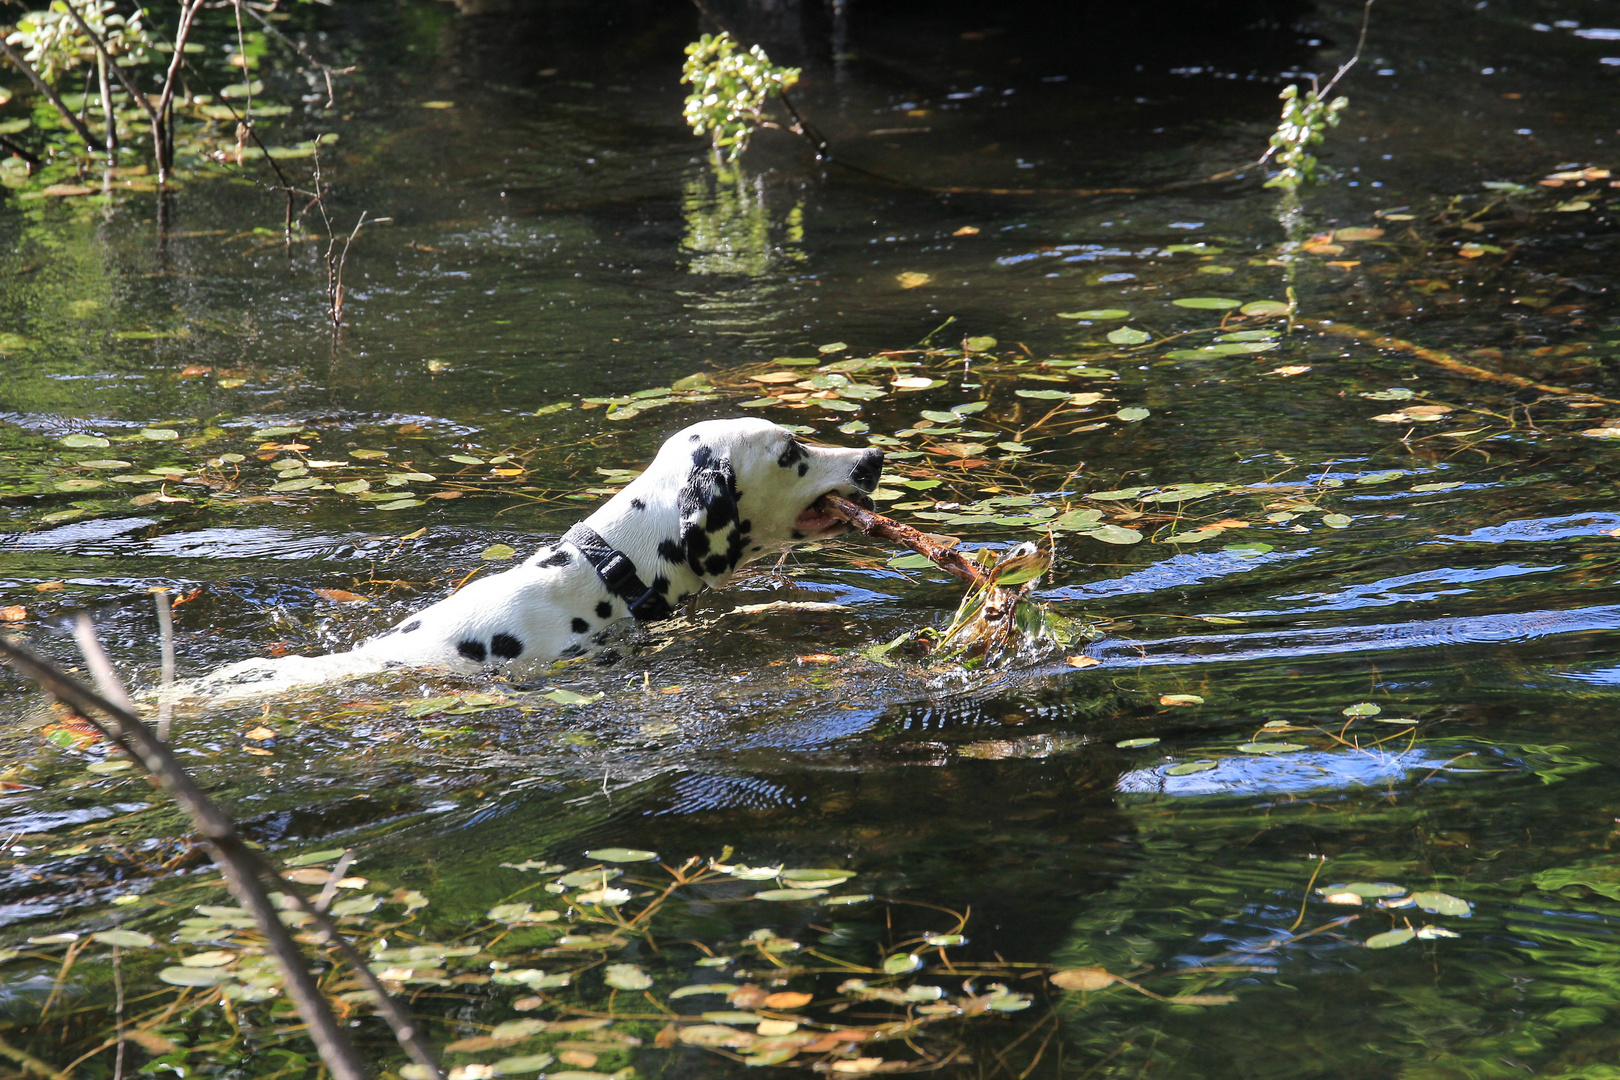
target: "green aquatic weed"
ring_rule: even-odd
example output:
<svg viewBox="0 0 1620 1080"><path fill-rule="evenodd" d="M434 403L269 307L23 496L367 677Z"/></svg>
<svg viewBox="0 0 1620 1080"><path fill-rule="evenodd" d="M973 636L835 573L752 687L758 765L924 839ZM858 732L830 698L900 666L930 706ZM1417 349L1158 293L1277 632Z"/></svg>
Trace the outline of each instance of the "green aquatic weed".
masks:
<svg viewBox="0 0 1620 1080"><path fill-rule="evenodd" d="M782 93L798 81L801 69L777 67L757 44L743 52L728 33L704 36L687 46L681 81L694 88L685 100L684 116L696 135L710 134L716 155L725 150L727 160L734 161L743 153L754 128L775 126L765 119L764 106L769 98Z"/></svg>

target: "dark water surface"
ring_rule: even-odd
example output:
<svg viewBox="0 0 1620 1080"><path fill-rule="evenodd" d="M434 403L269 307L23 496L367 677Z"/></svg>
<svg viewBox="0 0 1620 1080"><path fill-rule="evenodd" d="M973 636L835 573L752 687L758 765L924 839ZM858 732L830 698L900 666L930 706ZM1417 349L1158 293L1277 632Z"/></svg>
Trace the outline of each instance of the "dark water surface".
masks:
<svg viewBox="0 0 1620 1080"><path fill-rule="evenodd" d="M601 700L578 708L407 707L411 700L500 689L412 679L180 718L178 742L201 777L272 850L356 846L366 875L425 892L445 920L474 917L529 880L499 863L572 859L603 844L858 871L864 889L964 910L977 954L1131 971L1248 965L1217 985L1237 1002L1210 1009L1099 995L1061 999L1058 1043L1036 1069L1094 1076L1614 1077L1620 1041L1617 692L1620 688L1620 439L1581 434L1620 416L1619 242L1607 178L1538 187L1553 172L1616 166L1620 31L1603 3L1443 2L1374 8L1372 38L1293 235L1382 227L1383 238L1278 260L1291 232L1259 176L1175 187L1250 162L1273 126L1280 79L1334 68L1356 37L1358 5L1148 6L1130 15L920 5L758 29L779 57L807 65L800 103L852 168L821 166L787 133L765 132L739 168L715 169L679 122L678 57L694 21L681 5L628 7L605 20L560 11L478 15L427 2L331 11L328 48L360 63L338 110L287 119L297 138L340 132L324 159L338 228L374 215L346 264L346 326L335 342L326 321L322 240L280 243L281 203L251 175L195 174L174 198L161 244L153 195L0 204L0 322L8 331L0 396L0 604L27 607L21 631L50 656L75 656L62 614L91 606L116 663L140 685L157 677L153 585L195 596L176 610L181 675L240 658L350 644L474 571L496 542L526 551L590 509L615 470L640 468L667 434L694 420L740 413L747 393L663 406L618 422L578 404L846 343L843 358L933 343L990 335L1001 362L1078 356L1118 374L1050 382L947 365L941 388L862 401L857 411L754 409L850 446L875 433L915 449L917 412L985 398L984 424L1016 430L1047 407L1013 387L1097 390L1148 417L1078 425L976 469L891 457L891 480L943 478L940 488L892 488L900 518L998 494L1129 512L1148 542L1120 546L1061 531L1045 597L1106 635L1014 671L947 677L860 660L859 650L948 617L959 595L947 578L887 567L888 550L859 538L795 557L784 578L756 573L612 664L573 665L551 682ZM6 672L8 792L0 797L0 920L11 938L103 922L116 895L175 893L184 826L139 779L85 773L86 755L42 739L43 702ZM448 456L517 455L527 474L490 494L385 506L317 491L265 497L264 428L306 432L318 460L376 447L407 472L471 475ZM1207 345L1222 312L1174 306L1174 298L1282 299L1292 279L1302 318L1393 336L1596 401L1484 381L1311 323L1263 354L1164 355ZM61 488L99 456L158 471L240 452L254 495L128 505L156 485ZM1468 916L1324 903L1316 887L1361 880L1447 893L1472 905ZM1008 522L936 526L997 547L1035 534ZM1460 935L1368 950L1367 938L1411 923ZM1184 340L1127 353L1102 339L1121 324ZM1441 420L1373 421L1408 402L1391 387L1452 409ZM1243 752L1268 722L1287 723L1296 752ZM3 992L15 1020L50 987L47 974ZM1228 486L1182 506L1153 492L1180 482ZM1166 542L1176 532L1218 520L1248 522L1198 542ZM836 609L730 613L776 600L834 602ZM1130 310L1124 322L1057 317L1102 307ZM74 432L111 438L109 448L63 448ZM357 591L371 603L335 604L314 589ZM1344 710L1364 701L1382 710L1347 727Z"/></svg>

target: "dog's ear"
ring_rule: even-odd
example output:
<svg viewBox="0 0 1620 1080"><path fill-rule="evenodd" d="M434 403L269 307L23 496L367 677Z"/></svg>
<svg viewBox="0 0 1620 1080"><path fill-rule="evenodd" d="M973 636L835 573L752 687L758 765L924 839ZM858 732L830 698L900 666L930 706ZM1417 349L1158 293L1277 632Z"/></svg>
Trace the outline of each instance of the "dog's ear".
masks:
<svg viewBox="0 0 1620 1080"><path fill-rule="evenodd" d="M677 550L693 573L701 577L717 577L735 568L748 540L748 525L740 520L739 503L742 493L737 490L735 470L729 455L716 455L708 445L699 445L693 450L691 469L678 497L678 506L681 516L681 529Z"/></svg>
<svg viewBox="0 0 1620 1080"><path fill-rule="evenodd" d="M679 508L683 524L697 524L708 532L713 532L737 521L739 493L736 488L734 468L729 455L717 456L708 445L700 445L692 451L692 467L678 498Z"/></svg>

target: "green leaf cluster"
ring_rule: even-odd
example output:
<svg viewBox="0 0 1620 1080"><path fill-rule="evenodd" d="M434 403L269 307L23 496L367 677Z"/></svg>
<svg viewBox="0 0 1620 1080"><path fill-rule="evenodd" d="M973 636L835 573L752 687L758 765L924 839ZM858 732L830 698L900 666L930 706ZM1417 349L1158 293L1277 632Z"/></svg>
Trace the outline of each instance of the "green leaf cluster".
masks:
<svg viewBox="0 0 1620 1080"><path fill-rule="evenodd" d="M767 100L797 83L801 69L777 67L757 44L744 52L728 33L704 36L687 46L681 81L693 87L685 101L684 116L696 135L710 134L716 154L724 150L727 160L734 161L742 154L754 129L768 125L763 112Z"/></svg>

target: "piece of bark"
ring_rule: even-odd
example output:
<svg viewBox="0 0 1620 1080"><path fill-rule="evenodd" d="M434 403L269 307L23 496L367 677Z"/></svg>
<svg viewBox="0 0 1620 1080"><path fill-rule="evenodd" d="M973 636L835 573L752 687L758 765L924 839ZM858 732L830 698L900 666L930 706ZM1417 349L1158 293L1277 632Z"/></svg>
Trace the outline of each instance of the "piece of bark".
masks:
<svg viewBox="0 0 1620 1080"><path fill-rule="evenodd" d="M817 501L816 507L854 526L869 536L899 544L923 555L951 574L973 585L988 584L987 572L954 549L941 544L938 539L909 526L862 507L850 500L834 494L826 494Z"/></svg>

